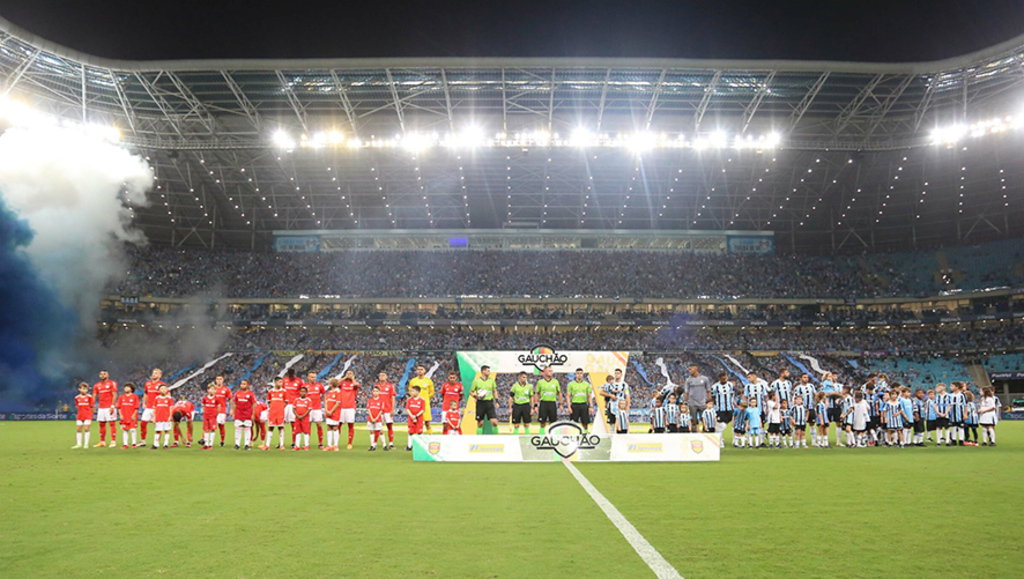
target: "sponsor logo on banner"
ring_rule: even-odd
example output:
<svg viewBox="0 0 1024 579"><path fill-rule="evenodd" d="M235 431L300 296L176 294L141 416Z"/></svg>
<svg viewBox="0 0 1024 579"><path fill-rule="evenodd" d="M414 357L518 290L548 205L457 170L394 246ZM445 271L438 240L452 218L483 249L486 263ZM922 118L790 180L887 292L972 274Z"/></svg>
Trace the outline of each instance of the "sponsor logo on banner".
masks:
<svg viewBox="0 0 1024 579"><path fill-rule="evenodd" d="M468 453L476 453L474 454L484 453L488 454L495 453L499 454L504 453L505 448L505 444L471 444Z"/></svg>
<svg viewBox="0 0 1024 579"><path fill-rule="evenodd" d="M699 440L691 440L691 450L695 453L699 454L703 452L704 448L703 441Z"/></svg>
<svg viewBox="0 0 1024 579"><path fill-rule="evenodd" d="M433 455L435 455L440 451L441 445L439 442L431 442L428 446L428 452Z"/></svg>
<svg viewBox="0 0 1024 579"><path fill-rule="evenodd" d="M663 451L663 447L661 443L632 443L628 445L627 452L632 453L660 453Z"/></svg>
<svg viewBox="0 0 1024 579"><path fill-rule="evenodd" d="M595 434L587 434L580 425L574 422L566 421L560 421L550 424L547 434L535 436L530 439L531 444L538 450L552 450L564 458L569 458L579 450L588 450L596 448L601 441L601 437Z"/></svg>
<svg viewBox="0 0 1024 579"><path fill-rule="evenodd" d="M538 372L550 366L557 366L564 365L568 359L567 355L557 353L551 346L543 345L535 346L529 353L519 355L517 359L524 366L533 366Z"/></svg>

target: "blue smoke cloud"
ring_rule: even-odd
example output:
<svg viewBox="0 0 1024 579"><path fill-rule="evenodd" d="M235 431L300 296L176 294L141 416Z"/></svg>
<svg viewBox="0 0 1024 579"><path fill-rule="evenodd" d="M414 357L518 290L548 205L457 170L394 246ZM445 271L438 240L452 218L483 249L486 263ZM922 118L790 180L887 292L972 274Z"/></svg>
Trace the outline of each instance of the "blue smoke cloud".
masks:
<svg viewBox="0 0 1024 579"><path fill-rule="evenodd" d="M27 222L9 209L0 194L0 411L25 411L39 409L51 409L58 400L70 400L73 395L72 384L66 379L60 377L53 364L64 363L54 357L72 352L80 325L76 313L62 305L56 291L44 282L24 250L33 239L34 233Z"/></svg>

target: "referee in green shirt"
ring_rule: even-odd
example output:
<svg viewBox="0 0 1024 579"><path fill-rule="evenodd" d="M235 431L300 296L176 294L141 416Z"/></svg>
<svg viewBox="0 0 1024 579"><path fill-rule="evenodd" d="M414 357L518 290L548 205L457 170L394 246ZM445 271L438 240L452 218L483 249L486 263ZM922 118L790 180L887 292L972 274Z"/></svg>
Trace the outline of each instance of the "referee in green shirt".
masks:
<svg viewBox="0 0 1024 579"><path fill-rule="evenodd" d="M498 433L498 425L497 410L499 401L496 396L497 389L494 376L490 372L490 366L485 365L480 368L479 374L475 377L471 387L472 394L476 399L476 417L478 425L477 434L482 434L484 418L489 418L495 433Z"/></svg>
<svg viewBox="0 0 1024 579"><path fill-rule="evenodd" d="M568 414L568 406L563 404L563 395L559 381L553 377L553 369L549 366L542 371L542 377L538 381L536 385L537 398L539 399L538 420L540 424L540 434L546 433L546 425L557 421L557 416L559 408L566 406L566 414Z"/></svg>
<svg viewBox="0 0 1024 579"><path fill-rule="evenodd" d="M529 427L531 423L531 407L534 400L534 393L533 386L527 380L528 376L526 372L520 372L518 376L518 381L513 384L510 391L511 419L515 435L519 433L520 424L524 424L526 433L529 434Z"/></svg>
<svg viewBox="0 0 1024 579"><path fill-rule="evenodd" d="M569 398L571 408L570 419L582 425L586 432L590 423L590 409L593 405L593 390L591 384L584 380L584 372L582 368L578 368L575 373L575 379L567 384L567 395Z"/></svg>

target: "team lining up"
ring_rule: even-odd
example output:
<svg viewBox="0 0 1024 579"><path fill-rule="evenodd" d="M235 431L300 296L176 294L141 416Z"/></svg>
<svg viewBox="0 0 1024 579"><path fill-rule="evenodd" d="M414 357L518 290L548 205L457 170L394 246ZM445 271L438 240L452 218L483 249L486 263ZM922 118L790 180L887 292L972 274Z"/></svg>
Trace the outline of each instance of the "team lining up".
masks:
<svg viewBox="0 0 1024 579"><path fill-rule="evenodd" d="M693 367L685 388L667 386L651 400L650 432L724 432L731 422L734 448L808 448L808 429L815 447L829 448L829 425L835 424L836 446L924 446L935 432L935 444L977 446L980 426L983 446L995 446L1000 406L992 388L983 388L978 401L966 383L956 382L927 390L889 384L884 374L871 376L866 384L853 388L836 383L834 374L824 373L819 390L804 373L794 386L785 368L771 385L750 371L747 385L737 388L723 372L707 393L708 380ZM311 371L305 382L292 371L275 379L264 400L259 400L246 379L234 393L218 375L202 400L203 450L212 449L219 430L220 446L224 446L229 406L234 420L235 448L249 450L255 440L263 451L273 447L274 430L278 431L278 449L286 450L285 425L290 425L293 450L310 450L311 424L316 424L320 450L339 451L341 424L348 425L348 449L352 448L356 418L356 396L361 386L350 369L342 378L331 378L326 388ZM166 448L192 444L195 406L184 398L175 402L158 368L144 385L141 401L130 382L118 396L118 386L103 370L90 395L88 383L80 383L76 398L76 444L72 449L89 448L93 413L100 426L100 440L95 447L106 446L106 426L110 425L110 447L116 447L117 423L122 425L123 449L146 447L149 423L154 425L153 449ZM561 387L548 367L535 387L522 372L508 394L515 434L523 423L529 433L531 408L537 410L542 434L546 424L555 421L563 400ZM376 450L386 428L385 450L394 450L395 387L381 371L365 406L372 450ZM431 432L430 401L435 387L420 365L411 381L405 406L409 437L406 448L411 449L411 436ZM600 394L606 399L607 420L617 433L629 432L630 393L619 369L609 377ZM493 373L485 365L474 379L471 394L477 401L477 433L487 418L496 428L498 395ZM564 406L571 419L588 428L594 397L581 368L567 389ZM444 434L461 434L463 388L452 371L441 389ZM693 379L705 391L697 393L690 383ZM323 424L328 427L325 445ZM136 429L141 426L141 443Z"/></svg>

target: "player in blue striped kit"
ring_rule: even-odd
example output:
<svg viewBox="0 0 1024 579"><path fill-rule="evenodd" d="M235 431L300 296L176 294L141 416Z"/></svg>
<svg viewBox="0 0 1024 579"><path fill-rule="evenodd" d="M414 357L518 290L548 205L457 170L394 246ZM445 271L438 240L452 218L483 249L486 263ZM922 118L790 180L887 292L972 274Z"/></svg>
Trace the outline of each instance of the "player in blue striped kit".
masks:
<svg viewBox="0 0 1024 579"><path fill-rule="evenodd" d="M950 428L953 437L952 441L952 445L964 446L964 422L966 407L966 398L961 390L966 390L966 385L959 382L953 382L951 385L951 392L949 395L949 418Z"/></svg>
<svg viewBox="0 0 1024 579"><path fill-rule="evenodd" d="M724 431L726 427L732 420L732 416L735 409L734 386L732 382L728 381L726 373L720 373L718 377L719 381L712 385L711 394L717 414L717 422L719 431Z"/></svg>
<svg viewBox="0 0 1024 579"><path fill-rule="evenodd" d="M701 419L702 427L704 432L718 432L717 413L715 409L715 405L712 400L708 400L705 409L701 414Z"/></svg>
<svg viewBox="0 0 1024 579"><path fill-rule="evenodd" d="M792 382L789 380L790 374L789 368L783 368L779 371L778 378L771 383L770 388L773 391L777 394L779 403L786 402L787 405L792 403Z"/></svg>
<svg viewBox="0 0 1024 579"><path fill-rule="evenodd" d="M927 393L925 413L927 440L929 442L933 442L933 433L936 429L936 422L938 417L936 409L936 395L935 390L929 390Z"/></svg>
<svg viewBox="0 0 1024 579"><path fill-rule="evenodd" d="M795 435L795 439L794 443L796 447L808 448L806 433L808 418L808 410L804 403L804 398L798 394L794 399L794 405L791 410L791 414Z"/></svg>
<svg viewBox="0 0 1024 579"><path fill-rule="evenodd" d="M680 413L675 394L668 394L668 404L664 405L666 426L667 432L675 433L680 431L679 427Z"/></svg>
<svg viewBox="0 0 1024 579"><path fill-rule="evenodd" d="M937 438L936 443L940 445L944 444L951 445L950 430L950 420L949 416L951 399L944 384L940 383L936 385L936 409L937 417L936 421L937 433Z"/></svg>
<svg viewBox="0 0 1024 579"><path fill-rule="evenodd" d="M654 406L651 411L651 426L654 433L664 433L666 430L666 409L661 398L659 397L654 400Z"/></svg>
<svg viewBox="0 0 1024 579"><path fill-rule="evenodd" d="M741 448L746 446L747 438L747 410L748 406L745 400L741 400L737 406L733 416L733 446Z"/></svg>
<svg viewBox="0 0 1024 579"><path fill-rule="evenodd" d="M827 394L823 391L815 394L815 422L817 426L817 431L814 437L814 446L821 448L830 448L828 441L828 429L829 421L828 408L826 400Z"/></svg>
<svg viewBox="0 0 1024 579"><path fill-rule="evenodd" d="M755 372L748 372L748 383L745 387L745 396L748 403L748 407L753 406L755 401L759 412L764 413L766 408L765 403L768 391L768 385L765 381L758 377Z"/></svg>

